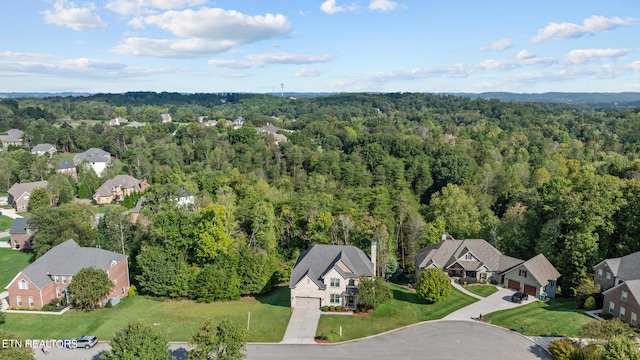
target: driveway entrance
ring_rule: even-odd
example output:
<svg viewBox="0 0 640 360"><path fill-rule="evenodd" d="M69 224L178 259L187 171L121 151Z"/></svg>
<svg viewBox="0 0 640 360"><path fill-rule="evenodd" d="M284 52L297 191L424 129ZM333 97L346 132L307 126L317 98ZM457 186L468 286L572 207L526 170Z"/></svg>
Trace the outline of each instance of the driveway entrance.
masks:
<svg viewBox="0 0 640 360"><path fill-rule="evenodd" d="M281 343L288 344L313 344L315 343L314 339L320 316L321 310L317 307L303 307L297 306L294 310L289 321L285 334Z"/></svg>

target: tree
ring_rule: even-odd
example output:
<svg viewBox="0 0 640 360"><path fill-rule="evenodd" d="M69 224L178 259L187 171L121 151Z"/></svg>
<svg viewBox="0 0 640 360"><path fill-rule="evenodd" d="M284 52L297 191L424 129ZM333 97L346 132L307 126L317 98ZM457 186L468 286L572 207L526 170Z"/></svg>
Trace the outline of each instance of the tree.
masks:
<svg viewBox="0 0 640 360"><path fill-rule="evenodd" d="M33 247L36 257L40 257L51 248L61 243L70 239L74 239L80 246L93 246L96 235L96 230L92 225L95 211L94 207L88 204L72 203L64 204L59 207L47 207L38 209L32 212L32 216L28 221L29 225L36 235L33 241Z"/></svg>
<svg viewBox="0 0 640 360"><path fill-rule="evenodd" d="M128 243L134 236L133 232L134 226L131 222L131 215L125 207L116 206L109 209L100 220L98 225L99 235L98 237L100 245L107 250L119 252L123 254L127 253L125 248Z"/></svg>
<svg viewBox="0 0 640 360"><path fill-rule="evenodd" d="M4 340L3 346L0 346L0 359L21 360L35 360L34 352L31 347L25 346L24 340L16 335L2 330L0 330L0 339ZM21 342L22 346L12 346L16 342ZM14 343L10 342L13 341Z"/></svg>
<svg viewBox="0 0 640 360"><path fill-rule="evenodd" d="M228 319L225 319L216 326L210 321L206 321L197 333L192 337L191 343L195 348L188 353L188 359L240 360L245 358L244 349L245 351L245 343L248 335L246 329L238 323Z"/></svg>
<svg viewBox="0 0 640 360"><path fill-rule="evenodd" d="M69 296L69 300L76 307L80 309L89 310L93 309L98 306L99 302L108 294L114 286L113 282L109 278L107 273L103 270L92 267L88 267L80 270L72 279L67 289Z"/></svg>
<svg viewBox="0 0 640 360"><path fill-rule="evenodd" d="M384 303L392 299L393 295L391 290L382 278L370 278L360 277L358 285L358 297L359 303L368 308L375 308Z"/></svg>
<svg viewBox="0 0 640 360"><path fill-rule="evenodd" d="M421 272L418 278L416 286L416 293L430 304L446 299L451 294L451 281L447 274L440 269L432 267Z"/></svg>
<svg viewBox="0 0 640 360"><path fill-rule="evenodd" d="M29 200L29 209L32 211L42 208L50 206L51 202L50 196L46 188L42 187L32 190Z"/></svg>
<svg viewBox="0 0 640 360"><path fill-rule="evenodd" d="M168 343L164 335L157 330L150 326L139 322L133 322L124 327L116 333L111 342L112 349L101 356L101 360L132 360L143 359L166 360L173 359L169 352Z"/></svg>
<svg viewBox="0 0 640 360"><path fill-rule="evenodd" d="M456 238L475 238L479 236L482 228L480 212L475 199L462 188L454 184L448 184L432 197L429 207L434 220L438 218L443 218L446 223L446 230Z"/></svg>
<svg viewBox="0 0 640 360"><path fill-rule="evenodd" d="M596 321L592 321L582 326L582 336L586 338L606 341L610 340L615 336L630 337L634 335L634 333L631 327L617 318L610 320Z"/></svg>
<svg viewBox="0 0 640 360"><path fill-rule="evenodd" d="M627 336L615 335L603 346L602 353L602 360L640 360L640 352L633 336Z"/></svg>

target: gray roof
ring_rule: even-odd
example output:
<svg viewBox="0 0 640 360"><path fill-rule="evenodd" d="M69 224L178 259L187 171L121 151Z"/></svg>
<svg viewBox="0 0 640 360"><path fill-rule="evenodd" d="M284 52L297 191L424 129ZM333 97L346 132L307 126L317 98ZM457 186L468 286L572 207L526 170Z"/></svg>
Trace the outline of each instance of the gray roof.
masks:
<svg viewBox="0 0 640 360"><path fill-rule="evenodd" d="M546 285L549 280L555 280L561 276L561 275L557 270L548 260L543 254L539 254L534 257L528 260L523 264L529 272L536 280L540 285Z"/></svg>
<svg viewBox="0 0 640 360"><path fill-rule="evenodd" d="M1 141L12 142L20 142L24 133L23 131L16 129L11 129L9 130L8 130L6 135L0 135L0 139Z"/></svg>
<svg viewBox="0 0 640 360"><path fill-rule="evenodd" d="M465 268L469 267L469 270L474 267L479 268L481 265L474 262L464 261L456 261L469 252L491 271L503 272L523 263L523 260L504 255L486 241L482 239L474 239L458 240L451 238L447 239L419 250L416 256L416 262L419 268L425 268L432 265L441 269L445 269L457 262L457 263Z"/></svg>
<svg viewBox="0 0 640 360"><path fill-rule="evenodd" d="M91 148L84 152L76 154L73 159L75 165L77 165L81 163L85 160L91 163L105 162L109 161L111 156L109 152L96 148Z"/></svg>
<svg viewBox="0 0 640 360"><path fill-rule="evenodd" d="M262 127L258 127L256 130L258 131L270 133L276 133L281 130L281 129L277 127L270 123L267 123L267 125Z"/></svg>
<svg viewBox="0 0 640 360"><path fill-rule="evenodd" d="M47 143L43 143L45 144L39 144L32 148L31 152L33 153L42 152L48 152L53 148L54 151L56 151L55 146L52 145Z"/></svg>
<svg viewBox="0 0 640 360"><path fill-rule="evenodd" d="M361 276L374 276L373 264L369 256L359 249L353 246L331 245L314 245L299 256L292 270L290 281L290 288L294 288L299 281L308 275L320 288L325 288L323 278L328 271L335 268L339 273L346 278L357 278ZM348 270L345 270L335 265L340 261L345 264Z"/></svg>
<svg viewBox="0 0 640 360"><path fill-rule="evenodd" d="M133 177L128 175L118 175L113 178L108 180L101 186L97 189L95 195L100 196L110 196L113 192L113 187L121 187L124 189L128 189L133 188L138 191L140 191L140 181Z"/></svg>
<svg viewBox="0 0 640 360"><path fill-rule="evenodd" d="M13 222L10 230L9 231L10 234L26 234L27 232L28 227L27 222L25 218L15 218Z"/></svg>
<svg viewBox="0 0 640 360"><path fill-rule="evenodd" d="M72 162L68 160L61 160L58 165L58 169L68 169L75 168L75 164Z"/></svg>
<svg viewBox="0 0 640 360"><path fill-rule="evenodd" d="M640 279L632 279L634 280L630 280L622 282L618 284L611 288L610 288L603 292L603 294L605 294L611 291L613 291L622 287L626 287L636 301L640 301Z"/></svg>
<svg viewBox="0 0 640 360"><path fill-rule="evenodd" d="M619 258L615 258L607 259L605 261L614 274L614 276L625 281L640 279L640 266L637 264L640 264L640 251Z"/></svg>
<svg viewBox="0 0 640 360"><path fill-rule="evenodd" d="M30 194L34 189L42 187L46 188L48 185L48 181L44 180L46 181L41 181L25 183L15 183L7 192L15 198L19 197L26 192Z"/></svg>
<svg viewBox="0 0 640 360"><path fill-rule="evenodd" d="M110 269L113 261L119 262L127 258L121 254L96 248L86 247L81 247L73 240L69 240L52 248L38 259L21 271L37 288L41 289L53 282L50 275L74 275L83 268L92 267L106 271Z"/></svg>
<svg viewBox="0 0 640 360"><path fill-rule="evenodd" d="M127 127L136 127L136 128L140 127L144 127L146 124L135 121L132 122L124 126Z"/></svg>

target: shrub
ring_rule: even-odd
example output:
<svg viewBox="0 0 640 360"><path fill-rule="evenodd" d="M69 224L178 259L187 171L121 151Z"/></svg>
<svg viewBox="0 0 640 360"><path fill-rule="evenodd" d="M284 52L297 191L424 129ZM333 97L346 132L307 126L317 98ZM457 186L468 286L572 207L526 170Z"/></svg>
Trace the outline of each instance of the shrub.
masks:
<svg viewBox="0 0 640 360"><path fill-rule="evenodd" d="M4 312L0 312L0 325L4 324L6 320L6 316Z"/></svg>
<svg viewBox="0 0 640 360"><path fill-rule="evenodd" d="M329 305L329 311L331 311L331 312L335 311L335 306L331 305L330 307Z"/></svg>
<svg viewBox="0 0 640 360"><path fill-rule="evenodd" d="M476 278L463 278L459 280L459 283L462 285L468 285L480 283L479 282Z"/></svg>
<svg viewBox="0 0 640 360"><path fill-rule="evenodd" d="M327 305L323 305L325 306L322 306L322 310L323 312L327 312L329 308Z"/></svg>
<svg viewBox="0 0 640 360"><path fill-rule="evenodd" d="M106 308L111 308L113 305L111 301L111 299L110 299L106 302L105 307Z"/></svg>
<svg viewBox="0 0 640 360"><path fill-rule="evenodd" d="M128 290L128 296L133 296L137 295L137 287L136 289L135 285L131 285Z"/></svg>
<svg viewBox="0 0 640 360"><path fill-rule="evenodd" d="M592 296L590 296L586 298L583 305L585 310L592 310L596 309L596 301L594 297Z"/></svg>
<svg viewBox="0 0 640 360"><path fill-rule="evenodd" d="M605 320L609 320L613 319L614 315L610 313L606 312L602 312L600 316L602 318Z"/></svg>
<svg viewBox="0 0 640 360"><path fill-rule="evenodd" d="M376 278L372 279L361 277L358 285L359 301L361 305L370 308L375 308L380 305L389 301L394 297L391 290L382 278Z"/></svg>
<svg viewBox="0 0 640 360"><path fill-rule="evenodd" d="M558 360L570 360L573 353L577 351L579 347L578 343L566 338L562 338L564 339L555 340L549 343L548 348L552 355Z"/></svg>
<svg viewBox="0 0 640 360"><path fill-rule="evenodd" d="M319 340L326 340L328 339L326 335L324 335L324 333L319 334L321 335L316 335L314 338L314 339Z"/></svg>
<svg viewBox="0 0 640 360"><path fill-rule="evenodd" d="M336 306L335 311L340 312L342 311L342 306Z"/></svg>
<svg viewBox="0 0 640 360"><path fill-rule="evenodd" d="M44 304L46 305L42 306L41 311L51 311L55 310L55 307L51 307L53 306L49 304Z"/></svg>
<svg viewBox="0 0 640 360"><path fill-rule="evenodd" d="M451 283L449 278L445 272L437 268L428 268L420 274L416 287L416 293L428 303L434 303L445 299L451 294Z"/></svg>

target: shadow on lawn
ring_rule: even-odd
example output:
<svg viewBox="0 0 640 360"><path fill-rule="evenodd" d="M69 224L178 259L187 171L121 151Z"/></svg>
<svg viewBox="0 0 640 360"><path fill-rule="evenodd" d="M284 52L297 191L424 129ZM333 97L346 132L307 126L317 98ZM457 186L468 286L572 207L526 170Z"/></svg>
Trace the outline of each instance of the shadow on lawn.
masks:
<svg viewBox="0 0 640 360"><path fill-rule="evenodd" d="M290 289L285 286L279 286L264 294L256 295L255 298L259 303L266 304L276 306L286 307L290 307Z"/></svg>
<svg viewBox="0 0 640 360"><path fill-rule="evenodd" d="M392 289L393 297L395 300L416 304L427 304L427 302L419 297L416 293L405 291L398 289Z"/></svg>

